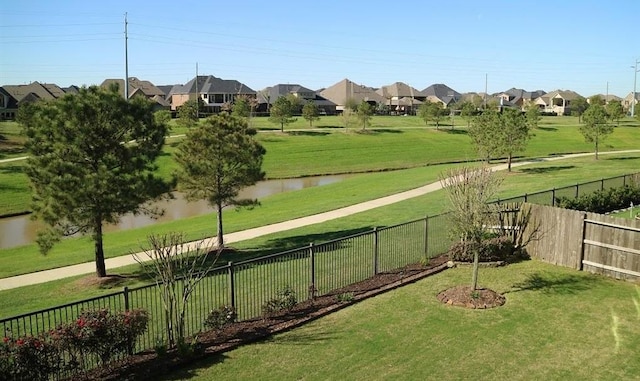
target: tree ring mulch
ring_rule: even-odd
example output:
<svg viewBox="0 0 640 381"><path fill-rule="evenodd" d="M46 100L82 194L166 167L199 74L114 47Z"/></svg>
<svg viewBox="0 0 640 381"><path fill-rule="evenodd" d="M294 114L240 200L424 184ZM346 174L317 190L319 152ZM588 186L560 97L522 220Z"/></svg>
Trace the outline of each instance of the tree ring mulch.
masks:
<svg viewBox="0 0 640 381"><path fill-rule="evenodd" d="M471 286L465 285L467 286L456 286L443 291L437 295L437 299L443 303L450 305L463 307L473 309L485 309L497 307L504 305L507 299L502 295L490 289L483 288L479 288L473 291Z"/></svg>

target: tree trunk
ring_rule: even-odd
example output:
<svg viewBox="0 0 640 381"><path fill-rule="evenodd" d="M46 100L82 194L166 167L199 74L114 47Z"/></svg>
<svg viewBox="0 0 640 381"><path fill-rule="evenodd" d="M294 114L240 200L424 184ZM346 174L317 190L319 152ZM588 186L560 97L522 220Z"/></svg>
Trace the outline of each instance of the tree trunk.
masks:
<svg viewBox="0 0 640 381"><path fill-rule="evenodd" d="M598 147L599 149L598 144L599 146L598 141L598 140L596 137L595 144L595 160L598 160Z"/></svg>
<svg viewBox="0 0 640 381"><path fill-rule="evenodd" d="M477 282L479 266L479 253L478 249L474 249L473 271L472 274L472 289L473 291L477 290Z"/></svg>
<svg viewBox="0 0 640 381"><path fill-rule="evenodd" d="M510 152L508 155L508 172L511 172L512 162L512 155Z"/></svg>
<svg viewBox="0 0 640 381"><path fill-rule="evenodd" d="M102 220L101 216L97 216L94 221L94 235L95 253L96 275L99 277L104 277L107 275L106 272L105 260L103 246Z"/></svg>
<svg viewBox="0 0 640 381"><path fill-rule="evenodd" d="M218 203L216 204L217 214L217 233L216 246L218 250L224 249L223 228L222 212L223 208L222 203Z"/></svg>

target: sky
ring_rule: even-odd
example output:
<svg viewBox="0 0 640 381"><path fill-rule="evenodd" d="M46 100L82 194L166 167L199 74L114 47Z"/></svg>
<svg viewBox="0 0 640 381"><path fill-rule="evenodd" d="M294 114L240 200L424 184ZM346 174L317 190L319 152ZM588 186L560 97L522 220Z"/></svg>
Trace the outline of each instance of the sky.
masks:
<svg viewBox="0 0 640 381"><path fill-rule="evenodd" d="M427 0L384 1L338 0L308 1L230 1L56 0L0 0L0 85L25 84L35 81L63 86L100 84L106 78L125 78L125 12L127 16L128 74L158 85L185 84L197 74L238 80L256 91L280 83L298 84L315 90L328 87L346 78L364 86L379 87L402 81L420 91L434 83L443 83L460 92L499 92L514 87L530 91L568 89L586 96L609 93L624 97L633 90L636 60L640 60L640 0L497 1Z"/></svg>

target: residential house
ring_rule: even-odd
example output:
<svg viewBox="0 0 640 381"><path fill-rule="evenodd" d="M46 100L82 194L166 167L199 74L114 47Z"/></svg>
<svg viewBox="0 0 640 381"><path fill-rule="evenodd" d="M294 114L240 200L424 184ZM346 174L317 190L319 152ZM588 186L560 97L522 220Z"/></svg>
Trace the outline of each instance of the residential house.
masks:
<svg viewBox="0 0 640 381"><path fill-rule="evenodd" d="M362 102L363 100L373 105L380 103L385 103L387 100L377 93L375 89L355 83L347 79L343 79L335 84L320 91L319 95L329 100L337 105L336 108L337 111L343 111L347 100L352 99L358 103Z"/></svg>
<svg viewBox="0 0 640 381"><path fill-rule="evenodd" d="M279 84L265 88L257 93L258 108L257 109L258 112L267 112L269 108L279 97L291 95L297 99L301 108L307 101L313 101L318 108L321 114L330 115L336 114L336 104L333 102L321 96L315 91L298 84Z"/></svg>
<svg viewBox="0 0 640 381"><path fill-rule="evenodd" d="M590 99L597 96L601 99L607 104L612 101L618 101L622 103L623 98L620 97L612 94L603 94L599 93L601 94L596 94L591 96L587 98L587 102L591 104Z"/></svg>
<svg viewBox="0 0 640 381"><path fill-rule="evenodd" d="M444 84L433 84L421 91L426 96L426 100L433 102L437 102L442 103L443 107L447 107L451 104L456 103L462 99L462 94L456 91Z"/></svg>
<svg viewBox="0 0 640 381"><path fill-rule="evenodd" d="M571 115L571 102L581 95L571 90L556 90L537 98L534 102L546 113L555 113L558 115Z"/></svg>
<svg viewBox="0 0 640 381"><path fill-rule="evenodd" d="M622 104L623 108L629 112L630 112L631 108L631 105L634 104L634 110L637 114L638 112L640 101L640 92L630 92L627 96L622 99ZM635 101L634 98L634 94L635 96Z"/></svg>
<svg viewBox="0 0 640 381"><path fill-rule="evenodd" d="M534 104L535 100L540 97L546 94L546 92L542 90L531 91L527 91L523 89L512 88L500 93L494 94L493 97L497 97L501 107L510 107L518 109L524 112L528 104Z"/></svg>
<svg viewBox="0 0 640 381"><path fill-rule="evenodd" d="M2 87L2 101L4 105L4 108L0 107L0 116L5 119L14 119L17 113L17 110L20 104L42 100L52 100L64 95L65 93L61 88L54 84L42 84L36 81L26 85L6 85Z"/></svg>
<svg viewBox="0 0 640 381"><path fill-rule="evenodd" d="M380 88L375 92L385 99L385 104L392 115L414 114L417 107L424 102L428 95L402 82L396 82L394 83Z"/></svg>
<svg viewBox="0 0 640 381"><path fill-rule="evenodd" d="M236 80L226 80L210 75L205 76L197 76L184 85L178 86L174 86L168 96L170 100L172 110L176 110L188 100L197 98L201 99L204 104L203 112L207 113L216 113L220 112L225 104L232 104L237 96L241 95L256 98L256 92L246 85Z"/></svg>
<svg viewBox="0 0 640 381"><path fill-rule="evenodd" d="M141 80L135 77L129 77L128 82L128 93L129 99L136 97L143 97L155 102L157 110L164 109L169 109L171 105L165 99L165 93L159 88L149 81L145 80ZM99 87L108 88L113 84L117 84L119 93L124 97L125 96L124 81L123 79L106 79Z"/></svg>
<svg viewBox="0 0 640 381"><path fill-rule="evenodd" d="M15 119L17 113L18 105L18 101L2 87L0 87L0 120L10 120Z"/></svg>

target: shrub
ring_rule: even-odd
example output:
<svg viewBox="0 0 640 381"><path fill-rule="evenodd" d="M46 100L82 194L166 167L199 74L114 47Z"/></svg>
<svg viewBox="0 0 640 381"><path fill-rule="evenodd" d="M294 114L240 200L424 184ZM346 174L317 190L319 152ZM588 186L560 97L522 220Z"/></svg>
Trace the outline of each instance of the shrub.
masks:
<svg viewBox="0 0 640 381"><path fill-rule="evenodd" d="M479 251L479 260L483 262L494 261L506 261L515 257L516 255L516 248L511 238L504 236L497 236L483 239L478 249ZM473 242L462 241L453 244L450 249L449 252L451 260L463 262L473 262L473 253L476 246Z"/></svg>
<svg viewBox="0 0 640 381"><path fill-rule="evenodd" d="M59 326L50 332L51 337L59 343L60 347L68 350L73 357L87 353L97 355L104 364L111 360L114 356L125 353L134 346L137 338L147 329L148 315L145 310L133 310L115 314L106 309L82 312L75 322Z"/></svg>
<svg viewBox="0 0 640 381"><path fill-rule="evenodd" d="M556 206L563 208L598 213L605 213L629 206L632 201L635 204L640 203L640 186L636 185L626 185L622 187L605 189L582 195L576 198L560 197L556 198Z"/></svg>
<svg viewBox="0 0 640 381"><path fill-rule="evenodd" d="M236 311L234 307L225 305L217 309L211 310L204 323L205 327L212 329L220 330L227 325L232 323L236 321L237 315Z"/></svg>
<svg viewBox="0 0 640 381"><path fill-rule="evenodd" d="M57 373L62 367L62 358L58 349L47 335L41 335L37 337L29 336L16 338L4 337L0 345L0 377L9 379L40 380L48 380L50 376Z"/></svg>
<svg viewBox="0 0 640 381"><path fill-rule="evenodd" d="M291 287L287 286L277 292L276 297L267 301L262 307L262 312L265 317L271 316L278 312L283 311L281 310L290 311L294 307L297 302L295 291Z"/></svg>
<svg viewBox="0 0 640 381"><path fill-rule="evenodd" d="M336 296L336 300L341 303L348 303L353 302L355 297L353 292L346 292L348 293L343 293L339 294Z"/></svg>

